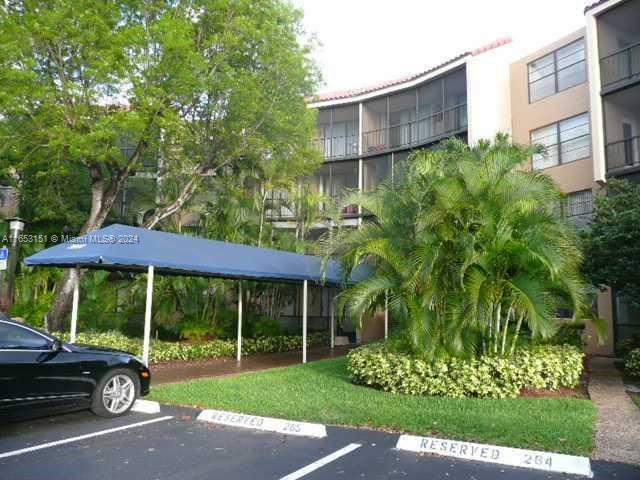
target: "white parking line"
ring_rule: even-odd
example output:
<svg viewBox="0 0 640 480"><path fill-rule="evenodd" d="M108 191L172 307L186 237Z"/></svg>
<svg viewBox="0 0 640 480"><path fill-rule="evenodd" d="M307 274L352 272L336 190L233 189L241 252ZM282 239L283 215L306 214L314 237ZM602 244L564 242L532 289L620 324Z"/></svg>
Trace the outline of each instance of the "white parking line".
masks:
<svg viewBox="0 0 640 480"><path fill-rule="evenodd" d="M82 440L108 434L142 426L167 420L174 418L171 416L166 416L123 426L107 429L87 434L46 443L8 452L0 453L0 459L2 459L52 447Z"/></svg>
<svg viewBox="0 0 640 480"><path fill-rule="evenodd" d="M362 444L352 443L310 464L280 479L281 480L297 480L331 462L361 447Z"/></svg>

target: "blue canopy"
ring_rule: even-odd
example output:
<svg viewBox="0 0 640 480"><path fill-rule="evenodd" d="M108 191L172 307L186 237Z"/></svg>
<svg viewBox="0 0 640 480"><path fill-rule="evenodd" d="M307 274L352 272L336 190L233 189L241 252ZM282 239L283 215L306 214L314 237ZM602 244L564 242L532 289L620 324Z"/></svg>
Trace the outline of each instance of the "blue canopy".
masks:
<svg viewBox="0 0 640 480"><path fill-rule="evenodd" d="M25 259L25 264L31 266L41 265L131 271L144 271L152 264L156 273L241 279L251 279L290 282L299 282L305 280L318 283L342 284L341 268L338 262L330 261L323 273L319 257L219 241L116 224L102 229L41 251Z"/></svg>

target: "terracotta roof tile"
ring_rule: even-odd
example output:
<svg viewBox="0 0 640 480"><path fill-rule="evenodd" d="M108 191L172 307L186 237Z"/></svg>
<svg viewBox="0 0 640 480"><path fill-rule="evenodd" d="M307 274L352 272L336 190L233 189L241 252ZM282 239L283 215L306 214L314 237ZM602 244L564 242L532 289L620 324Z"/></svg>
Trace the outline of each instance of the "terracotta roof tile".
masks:
<svg viewBox="0 0 640 480"><path fill-rule="evenodd" d="M598 1L594 1L587 3L584 9L584 11L585 13L590 10L596 7L609 1L610 0L596 0Z"/></svg>

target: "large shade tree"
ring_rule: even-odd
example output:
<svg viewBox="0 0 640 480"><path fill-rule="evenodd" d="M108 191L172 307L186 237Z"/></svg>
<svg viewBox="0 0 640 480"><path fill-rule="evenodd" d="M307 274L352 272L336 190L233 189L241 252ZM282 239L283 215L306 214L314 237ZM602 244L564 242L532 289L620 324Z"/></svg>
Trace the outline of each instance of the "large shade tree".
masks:
<svg viewBox="0 0 640 480"><path fill-rule="evenodd" d="M317 159L310 146L314 127L313 113L307 109L303 97L312 92L316 79L307 44L301 44L300 12L282 0L192 0L188 1L120 0L9 0L0 7L0 145L1 173L11 178L19 189L27 186L51 218L50 205L64 211L68 198L79 235L101 228L125 182L150 158L157 159L160 178L157 207L145 219L145 227L152 228L182 209L202 187L203 179L232 175L243 169L274 171L268 164L288 165L275 170L291 176L307 173ZM69 307L72 288L69 274L58 285L57 297L49 316L51 328L58 329ZM84 204L75 197L83 189L91 195ZM162 191L163 179L172 187Z"/></svg>
<svg viewBox="0 0 640 480"><path fill-rule="evenodd" d="M515 349L521 329L526 325L534 336L547 337L555 331L554 312L559 306L571 308L577 315L584 314L583 285L579 272L581 257L573 230L561 216L559 206L562 196L548 175L523 168L535 149L510 144L506 136L499 135L493 142L481 142L473 148L458 140L447 141L440 149L419 152L374 193L356 194L346 201L359 204L375 216L358 230L342 230L326 241L327 254L341 258L347 276L362 262L373 266L373 276L345 290L340 303L358 319L384 304L386 296L391 314L399 323L402 348L429 358L450 355L471 355L475 353L510 354Z"/></svg>

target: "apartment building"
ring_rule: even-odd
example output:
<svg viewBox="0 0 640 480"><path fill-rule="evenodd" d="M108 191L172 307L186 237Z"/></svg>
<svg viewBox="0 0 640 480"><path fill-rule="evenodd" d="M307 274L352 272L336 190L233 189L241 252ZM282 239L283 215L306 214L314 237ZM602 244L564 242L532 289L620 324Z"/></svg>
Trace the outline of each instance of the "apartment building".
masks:
<svg viewBox="0 0 640 480"><path fill-rule="evenodd" d="M538 50L511 64L511 122L513 139L518 142L543 144L547 147L548 156L537 155L532 158L531 168L542 170L551 176L567 195L563 209L567 217L582 227L588 227L593 209L593 197L604 194L608 178L621 177L640 182L640 138L638 130L640 123L640 0L607 0L589 4L585 10L585 27ZM607 322L609 340L599 347L591 340L589 348L592 353L613 354L615 343L640 329L640 313L608 289L597 295L596 308L599 316Z"/></svg>
<svg viewBox="0 0 640 480"><path fill-rule="evenodd" d="M624 177L636 181L640 179L640 0L608 0L596 2L585 9L587 56L592 59L589 64L591 122L593 126L594 174L595 181L603 182L612 177Z"/></svg>
<svg viewBox="0 0 640 480"><path fill-rule="evenodd" d="M347 190L371 191L394 171L395 166L404 162L413 151L430 147L447 137L456 136L470 142L495 135L498 131L509 131L509 82L508 59L512 57L513 43L508 39L502 39L472 51L466 52L421 73L363 88L321 94L309 99L309 107L318 109L316 148L323 154L324 162L312 180L313 190L332 198L338 198ZM271 201L271 217L280 228L294 228L295 213L285 193L274 192ZM361 220L363 214L357 206L345 206L342 211L345 225L356 226ZM326 229L326 225L318 223L312 231L312 237L319 237Z"/></svg>
<svg viewBox="0 0 640 480"><path fill-rule="evenodd" d="M586 32L585 38L588 61L590 105L590 120L592 128L593 174L596 181L604 185L609 178L618 177L640 182L640 0L601 0L587 6L585 10ZM640 312L623 301L613 291L611 337L616 342L640 330Z"/></svg>
<svg viewBox="0 0 640 480"><path fill-rule="evenodd" d="M562 209L564 214L580 228L588 228L592 217L594 197L604 193L608 177L619 177L640 180L640 0L605 0L588 5L585 10L585 27L521 57L515 44L507 39L464 53L424 72L369 87L321 94L309 99L309 107L318 109L317 138L313 141L325 160L311 182L314 190L337 199L348 189L371 191L414 151L434 146L445 137L456 136L472 144L479 139L492 137L498 132L509 132L517 143L546 145L547 155L534 155L529 168L541 170L553 177L566 196ZM594 307L608 326L608 339L604 345L596 345L594 332L589 332L589 352L612 355L616 341L640 329L640 315L608 289L598 294ZM270 215L280 228L294 228L295 212L285 194L273 192ZM363 213L357 206L345 206L342 211L344 223L355 227L362 221ZM379 321L370 323L370 332L360 332L363 339L375 338L381 334ZM318 237L327 229L326 225L317 223L311 236Z"/></svg>
<svg viewBox="0 0 640 480"><path fill-rule="evenodd" d="M546 147L547 155L534 155L529 166L550 175L567 196L562 208L564 214L581 228L588 228L593 210L593 199L602 189L603 183L595 180L590 107L590 84L588 74L586 44L586 29L582 28L510 64L511 115L512 137L515 142L523 144L541 144ZM606 321L609 332L613 333L612 293L608 290L597 294L597 314ZM592 353L613 354L614 336L610 334L605 344L600 346L596 344L593 332L589 332L589 348Z"/></svg>

